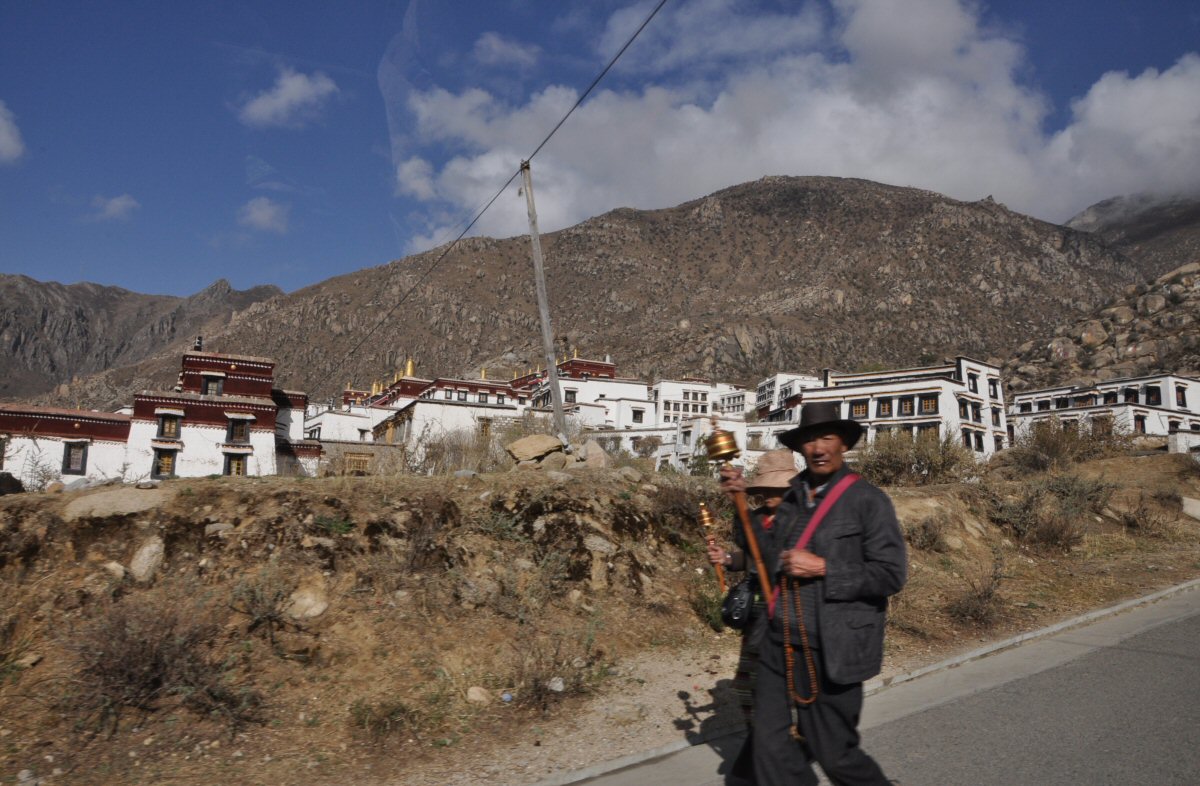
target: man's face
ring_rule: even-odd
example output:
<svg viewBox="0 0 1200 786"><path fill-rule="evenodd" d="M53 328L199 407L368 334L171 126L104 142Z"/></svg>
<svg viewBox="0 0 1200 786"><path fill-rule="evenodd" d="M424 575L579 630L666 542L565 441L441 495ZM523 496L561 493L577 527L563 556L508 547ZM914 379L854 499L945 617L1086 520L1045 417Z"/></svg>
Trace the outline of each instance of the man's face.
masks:
<svg viewBox="0 0 1200 786"><path fill-rule="evenodd" d="M828 432L819 432L810 440L801 444L801 451L811 472L821 476L830 475L842 468L847 447L840 435L832 430Z"/></svg>

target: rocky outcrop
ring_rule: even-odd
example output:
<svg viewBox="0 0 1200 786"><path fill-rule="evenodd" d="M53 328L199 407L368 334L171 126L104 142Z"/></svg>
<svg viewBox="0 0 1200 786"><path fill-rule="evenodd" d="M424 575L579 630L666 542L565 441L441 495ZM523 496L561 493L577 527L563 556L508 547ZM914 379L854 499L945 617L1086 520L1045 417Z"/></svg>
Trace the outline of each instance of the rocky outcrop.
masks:
<svg viewBox="0 0 1200 786"><path fill-rule="evenodd" d="M1154 278L1191 261L1200 260L1200 199L1184 197L1160 197L1147 194L1111 198L1088 208L1067 222L1069 227L1093 233L1105 242L1130 257L1147 278Z"/></svg>
<svg viewBox="0 0 1200 786"><path fill-rule="evenodd" d="M1200 262L1193 262L1168 273L1150 283L1126 287L1120 297L1109 302L1088 317L1058 328L1053 339L1025 342L1005 368L1011 387L1018 390L1060 384L1086 384L1109 379L1163 372L1200 374Z"/></svg>

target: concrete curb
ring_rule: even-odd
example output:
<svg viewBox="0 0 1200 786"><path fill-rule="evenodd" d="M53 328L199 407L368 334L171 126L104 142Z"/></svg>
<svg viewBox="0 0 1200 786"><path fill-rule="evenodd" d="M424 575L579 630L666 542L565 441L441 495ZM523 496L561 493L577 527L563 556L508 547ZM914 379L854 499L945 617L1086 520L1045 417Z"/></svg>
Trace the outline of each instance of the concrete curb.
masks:
<svg viewBox="0 0 1200 786"><path fill-rule="evenodd" d="M1043 638L1179 594L1200 588L1199 578L1162 590L1077 616L1037 630L1011 637L913 671L888 678L871 680L864 685L864 694L868 696L898 685L938 672L953 668L1032 641ZM708 732L694 740L679 740L657 748L592 765L581 769L553 776L538 782L532 786L568 786L623 769L646 763L713 740L741 733L741 729L726 729Z"/></svg>

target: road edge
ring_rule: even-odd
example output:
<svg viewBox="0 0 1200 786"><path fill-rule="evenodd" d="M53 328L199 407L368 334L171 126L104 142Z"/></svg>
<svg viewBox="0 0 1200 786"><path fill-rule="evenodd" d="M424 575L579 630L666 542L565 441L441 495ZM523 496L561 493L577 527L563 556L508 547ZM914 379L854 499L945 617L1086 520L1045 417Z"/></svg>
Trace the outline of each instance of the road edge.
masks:
<svg viewBox="0 0 1200 786"><path fill-rule="evenodd" d="M1038 629L1007 638L915 670L883 679L876 678L864 684L864 696L870 696L892 687L932 674L953 668L1046 637L1170 597L1200 588L1200 577L1107 607L1088 612ZM657 748L598 763L581 769L559 774L537 782L531 786L569 786L623 769L642 764L724 737L739 734L726 728L702 735L692 740L682 739Z"/></svg>

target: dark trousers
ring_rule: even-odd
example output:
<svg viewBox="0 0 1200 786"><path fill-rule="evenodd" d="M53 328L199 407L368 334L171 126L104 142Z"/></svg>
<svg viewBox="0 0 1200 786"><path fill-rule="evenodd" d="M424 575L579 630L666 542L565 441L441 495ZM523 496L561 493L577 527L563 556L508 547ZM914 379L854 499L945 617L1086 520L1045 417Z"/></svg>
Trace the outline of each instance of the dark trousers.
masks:
<svg viewBox="0 0 1200 786"><path fill-rule="evenodd" d="M815 760L830 780L839 786L878 786L889 783L877 763L859 747L860 738L857 730L863 698L862 684L838 685L822 679L816 703L798 706L798 728L805 741L797 741L791 734L793 703L788 696L783 645L769 638L761 644L756 683L752 736L755 786L816 786L818 780L810 764ZM803 652L796 650L794 683L800 696L808 696L810 684ZM822 673L819 651L813 651L818 674Z"/></svg>

